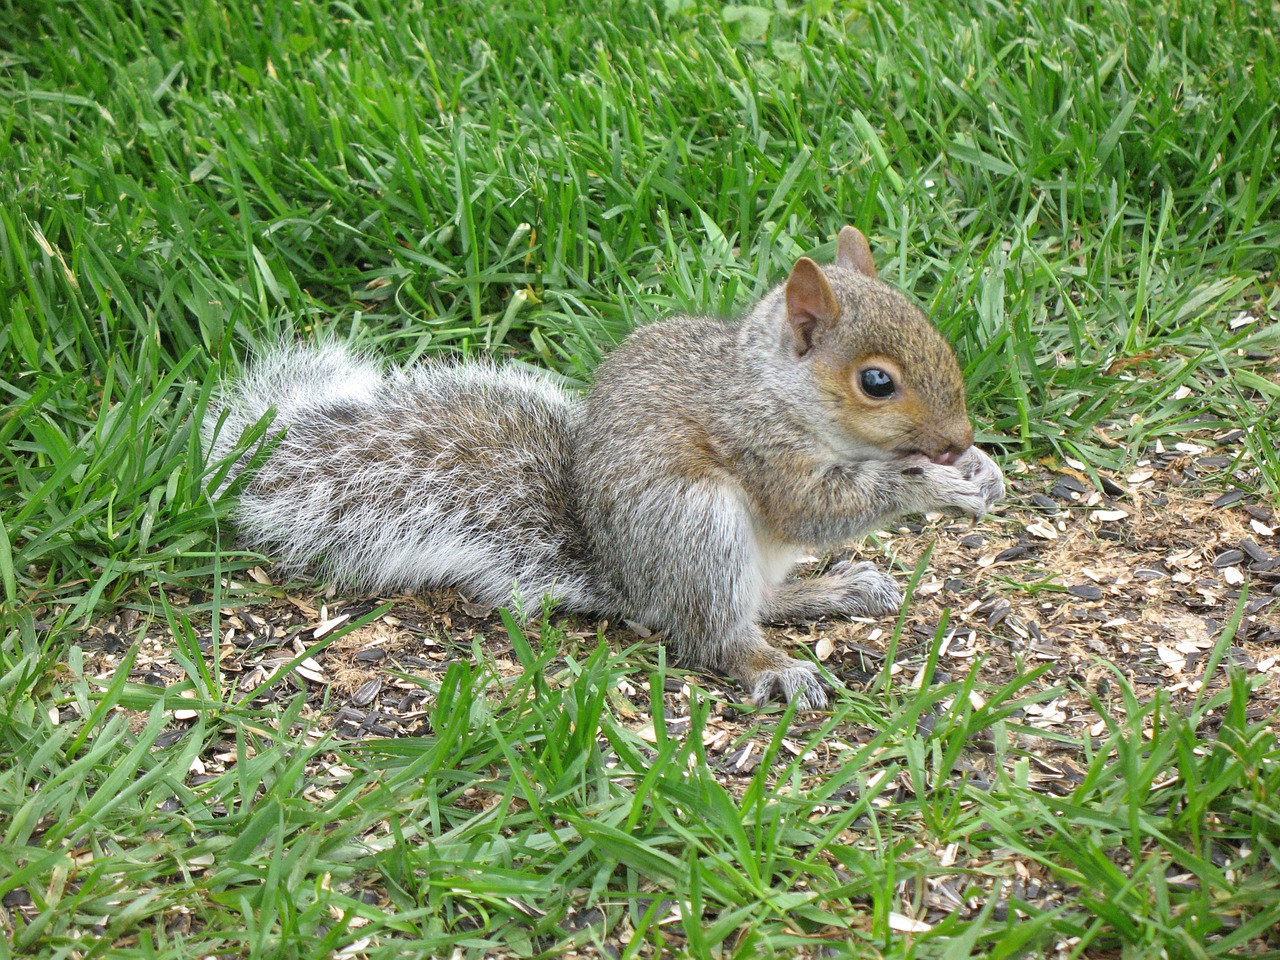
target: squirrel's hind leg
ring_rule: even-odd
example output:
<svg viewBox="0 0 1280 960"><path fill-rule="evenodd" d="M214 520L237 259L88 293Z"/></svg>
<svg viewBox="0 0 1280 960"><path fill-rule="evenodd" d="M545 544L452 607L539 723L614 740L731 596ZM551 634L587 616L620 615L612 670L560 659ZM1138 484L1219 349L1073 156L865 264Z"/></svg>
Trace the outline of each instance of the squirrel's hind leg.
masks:
<svg viewBox="0 0 1280 960"><path fill-rule="evenodd" d="M830 616L883 616L898 613L904 599L894 579L869 562L850 563L846 561L835 565L827 574L817 577L789 581L776 587L762 609L762 619L766 622L809 620Z"/></svg>
<svg viewBox="0 0 1280 960"><path fill-rule="evenodd" d="M758 623L766 590L766 571L762 570L753 525L737 494L711 482L642 492L628 501L629 508L644 513L642 521L617 525L617 534L596 547L620 552L615 568L629 567L633 577L619 584L623 603L639 621L665 630L668 642L686 666L727 674L742 683L755 703L781 698L805 710L823 708L828 694L815 664L796 659L768 643ZM643 540L630 540L626 534L633 530L650 531ZM693 537L698 537L699 550L687 549Z"/></svg>
<svg viewBox="0 0 1280 960"><path fill-rule="evenodd" d="M759 626L751 621L719 636L714 646L685 642L672 630L667 634L685 665L704 668L730 676L742 683L754 703L761 704L772 700L795 701L799 710L816 710L826 707L828 687L814 664L793 657L768 642Z"/></svg>

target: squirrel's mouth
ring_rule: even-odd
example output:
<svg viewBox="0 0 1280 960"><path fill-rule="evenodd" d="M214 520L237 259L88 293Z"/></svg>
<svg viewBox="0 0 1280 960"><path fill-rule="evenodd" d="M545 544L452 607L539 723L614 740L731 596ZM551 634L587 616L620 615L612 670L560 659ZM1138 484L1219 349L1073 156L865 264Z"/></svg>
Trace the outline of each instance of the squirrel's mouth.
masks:
<svg viewBox="0 0 1280 960"><path fill-rule="evenodd" d="M953 465L967 447L962 449L952 447L940 452L934 453L917 448L908 448L900 451L900 458L907 460L926 460L936 464L948 466Z"/></svg>

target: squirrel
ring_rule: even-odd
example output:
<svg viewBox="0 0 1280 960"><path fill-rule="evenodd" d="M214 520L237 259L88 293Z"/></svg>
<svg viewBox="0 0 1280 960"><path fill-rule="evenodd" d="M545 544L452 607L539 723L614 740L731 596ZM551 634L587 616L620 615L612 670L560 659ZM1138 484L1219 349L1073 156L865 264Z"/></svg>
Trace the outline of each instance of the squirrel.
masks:
<svg viewBox="0 0 1280 960"><path fill-rule="evenodd" d="M902 514L946 510L980 518L1005 492L997 463L974 446L960 367L947 340L903 294L878 279L868 242L855 227L843 228L832 266L801 256L786 279L737 322L681 314L639 328L601 363L585 400L529 369L480 362L432 362L388 371L380 361L335 343L268 348L224 393L203 427L210 459L231 458L241 434L274 409L271 449L242 487L234 519L245 544L273 555L288 574L311 570L349 586L381 590L453 586L479 602L504 605L523 597L549 596L564 610L620 617L660 630L683 664L733 676L757 703L779 696L806 710L825 707L828 688L814 664L794 658L765 640L763 622L896 613L903 601L894 579L868 562L837 564L822 576L788 580L790 568L806 550L840 548Z"/></svg>

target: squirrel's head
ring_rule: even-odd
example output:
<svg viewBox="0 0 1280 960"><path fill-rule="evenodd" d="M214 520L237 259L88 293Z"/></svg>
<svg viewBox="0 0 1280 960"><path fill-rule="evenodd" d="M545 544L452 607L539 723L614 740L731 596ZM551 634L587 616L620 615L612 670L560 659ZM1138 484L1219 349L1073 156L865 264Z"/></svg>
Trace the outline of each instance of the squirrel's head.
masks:
<svg viewBox="0 0 1280 960"><path fill-rule="evenodd" d="M824 404L829 404L837 427L855 446L872 447L891 457L925 457L939 463L950 463L973 442L973 431L967 413L962 373L951 346L916 306L898 291L878 280L867 240L860 231L846 225L839 234L835 263L825 271L809 258L798 260L785 284L786 344L797 362L809 365Z"/></svg>

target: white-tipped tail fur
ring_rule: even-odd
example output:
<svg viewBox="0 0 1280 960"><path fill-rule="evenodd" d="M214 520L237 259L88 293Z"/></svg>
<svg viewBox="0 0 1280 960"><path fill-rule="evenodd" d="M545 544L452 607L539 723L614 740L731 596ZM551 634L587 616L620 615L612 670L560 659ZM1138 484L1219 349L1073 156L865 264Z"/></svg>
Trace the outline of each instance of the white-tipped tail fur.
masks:
<svg viewBox="0 0 1280 960"><path fill-rule="evenodd" d="M255 358L239 379L223 383L220 408L211 412L202 425L203 440L210 460L221 460L228 457L246 430L258 423L272 409L276 410L275 421L280 427L309 421L316 411L342 403L372 404L379 390L386 382L382 364L343 345L331 343L314 346L288 341L268 349Z"/></svg>
<svg viewBox="0 0 1280 960"><path fill-rule="evenodd" d="M476 364L427 363L411 369L386 368L342 345L288 345L269 349L223 391L222 406L206 420L206 445L212 460L229 456L243 432L274 408L276 416L266 437L276 441L272 453L245 485L234 519L245 542L272 555L289 571L313 570L361 588L394 590L454 585L479 602L511 603L514 592L531 599L551 594L569 609L598 610L602 598L590 589L586 550L567 494L571 433L576 410L569 395L546 377L518 368Z"/></svg>

